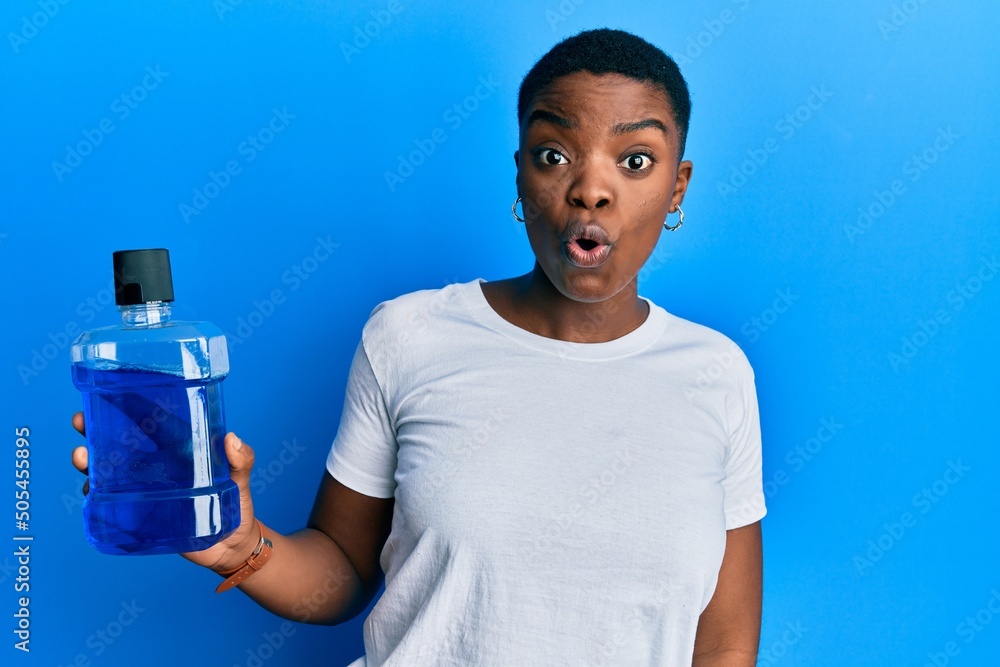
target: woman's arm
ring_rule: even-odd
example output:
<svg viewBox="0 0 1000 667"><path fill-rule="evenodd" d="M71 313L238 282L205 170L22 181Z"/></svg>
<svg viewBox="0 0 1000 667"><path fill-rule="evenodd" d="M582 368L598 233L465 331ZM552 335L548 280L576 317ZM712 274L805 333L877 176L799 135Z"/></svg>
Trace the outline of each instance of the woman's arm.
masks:
<svg viewBox="0 0 1000 667"><path fill-rule="evenodd" d="M364 610L382 583L384 575L379 564L379 556L390 531L394 500L370 497L347 488L325 471L307 527L285 537L270 530L274 550L268 564L238 587L263 607L280 616L301 622L330 625L346 622Z"/></svg>
<svg viewBox="0 0 1000 667"><path fill-rule="evenodd" d="M286 536L267 528L273 546L271 558L264 567L238 586L241 590L263 607L278 615L302 622L333 625L350 620L367 606L384 579L378 558L391 529L394 499L369 497L346 487L325 472L306 528ZM231 432L226 434L225 447L232 480L239 486L241 505L241 526L229 537L206 550L181 554L190 561L218 572L226 572L242 565L257 545L260 533L247 527L254 525L254 512L250 492L250 476L254 461L253 449ZM72 463L81 472L87 475L89 454L85 446L73 449ZM82 435L86 433L83 412L76 412L72 418L73 427ZM84 482L83 493L88 494L89 480Z"/></svg>
<svg viewBox="0 0 1000 667"><path fill-rule="evenodd" d="M692 667L755 667L760 635L762 600L762 543L760 525L758 521L742 527L727 531L726 546L716 589L712 598L700 618L697 630Z"/></svg>

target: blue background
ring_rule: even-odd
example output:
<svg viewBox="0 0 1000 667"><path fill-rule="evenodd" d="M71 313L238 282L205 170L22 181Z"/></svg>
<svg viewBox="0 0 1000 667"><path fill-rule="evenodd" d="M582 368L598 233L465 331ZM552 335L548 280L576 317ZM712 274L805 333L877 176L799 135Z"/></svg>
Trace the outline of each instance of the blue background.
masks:
<svg viewBox="0 0 1000 667"><path fill-rule="evenodd" d="M634 31L677 57L692 91L693 111L686 157L695 163L683 230L663 236L641 279L640 292L673 313L721 330L742 346L755 368L760 399L767 501L762 665L987 665L1000 653L1000 574L997 569L998 362L997 187L1000 10L991 0L816 3L706 2L341 2L195 2L145 3L9 0L0 11L0 124L3 435L0 489L0 609L3 664L98 665L246 665L283 623L238 592L215 596L216 575L173 556L126 558L100 555L85 542L80 507L82 478L69 464L70 449L81 442L68 420L82 403L70 380L66 332L117 322L108 287L113 249L165 246L172 252L178 318L211 320L233 336L243 327L225 386L228 425L256 448L256 510L276 531L303 527L338 423L349 361L373 305L403 293L481 277L491 280L523 274L534 261L522 227L513 222L516 86L536 59L563 37L601 25ZM14 429L31 429L31 654L14 651ZM346 664L362 653L362 615L338 628L299 625L264 665ZM135 618L111 644L98 639L134 601ZM305 448L287 465L277 459L286 441ZM311 261L321 244L339 244L324 261Z"/></svg>

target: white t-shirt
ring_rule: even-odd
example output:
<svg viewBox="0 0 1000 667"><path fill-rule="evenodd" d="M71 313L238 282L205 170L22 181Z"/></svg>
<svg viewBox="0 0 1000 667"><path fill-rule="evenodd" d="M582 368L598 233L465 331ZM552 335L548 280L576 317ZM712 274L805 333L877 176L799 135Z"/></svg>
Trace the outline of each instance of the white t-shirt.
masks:
<svg viewBox="0 0 1000 667"><path fill-rule="evenodd" d="M376 305L366 324L350 370L342 418L326 466L339 482L367 496L395 499L392 529L380 557L386 588L363 626L367 666L690 665L699 616L713 596L725 547L725 531L759 520L766 512L762 490L761 442L753 372L743 352L723 334L670 314L648 300L650 315L636 330L603 344L565 342L533 334L503 319L488 303L477 280L409 293Z"/></svg>

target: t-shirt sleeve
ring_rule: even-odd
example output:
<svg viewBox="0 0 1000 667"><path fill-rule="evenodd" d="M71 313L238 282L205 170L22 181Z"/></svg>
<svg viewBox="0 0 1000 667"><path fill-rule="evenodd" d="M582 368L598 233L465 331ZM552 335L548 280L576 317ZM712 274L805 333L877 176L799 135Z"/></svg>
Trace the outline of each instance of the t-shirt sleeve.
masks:
<svg viewBox="0 0 1000 667"><path fill-rule="evenodd" d="M725 466L725 477L722 482L725 495L724 508L727 530L750 524L762 518L766 513L762 479L762 446L757 397L753 372L747 361L744 365L745 372L741 373L739 390L734 392L736 400L732 415L735 426L731 433Z"/></svg>
<svg viewBox="0 0 1000 667"><path fill-rule="evenodd" d="M327 469L331 475L344 485L362 494L378 498L388 498L394 495L396 484L394 477L397 465L397 441L384 396L371 364L362 339L357 346L349 372L341 420L327 460Z"/></svg>

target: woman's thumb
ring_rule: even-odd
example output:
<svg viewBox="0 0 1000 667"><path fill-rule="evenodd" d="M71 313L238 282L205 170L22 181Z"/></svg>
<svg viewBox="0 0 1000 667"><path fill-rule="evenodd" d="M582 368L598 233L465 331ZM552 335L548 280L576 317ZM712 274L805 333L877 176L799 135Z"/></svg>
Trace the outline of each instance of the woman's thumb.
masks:
<svg viewBox="0 0 1000 667"><path fill-rule="evenodd" d="M225 435L224 447L230 466L230 476L237 485L244 488L248 487L252 467L254 463L254 453L252 448L241 440L235 433L230 432Z"/></svg>

